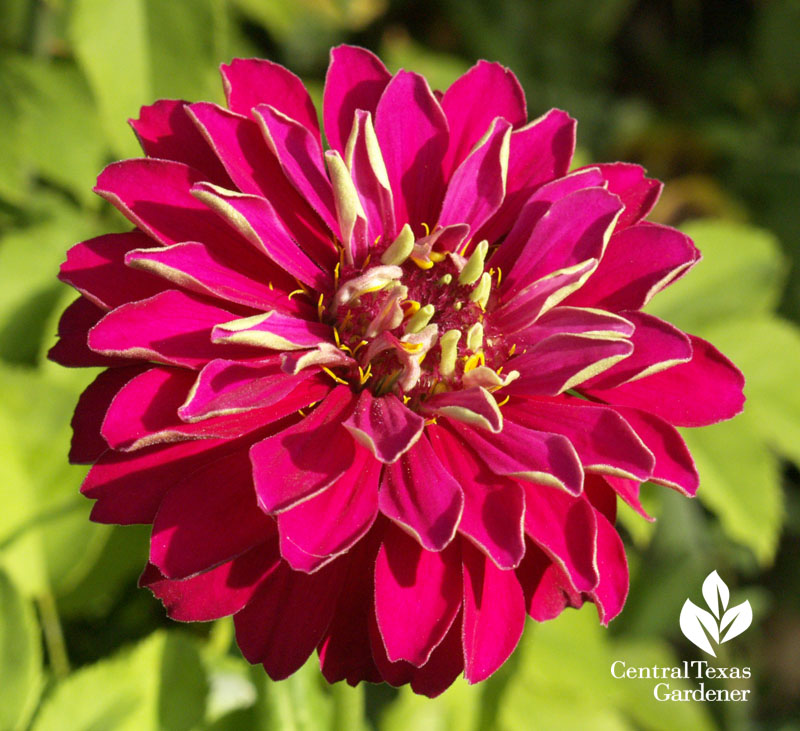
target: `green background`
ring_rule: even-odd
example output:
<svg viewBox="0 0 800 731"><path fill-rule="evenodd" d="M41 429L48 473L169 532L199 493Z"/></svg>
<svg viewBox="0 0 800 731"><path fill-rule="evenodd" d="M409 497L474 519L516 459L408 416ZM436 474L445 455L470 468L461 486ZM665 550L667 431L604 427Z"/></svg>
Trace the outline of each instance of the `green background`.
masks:
<svg viewBox="0 0 800 731"><path fill-rule="evenodd" d="M559 0L72 0L0 0L0 730L211 729L704 729L800 729L800 507L797 467L800 463L800 211L800 3L796 0ZM147 527L118 528L88 523L89 502L77 492L85 469L66 465L72 408L94 373L61 369L43 358L54 339L58 314L74 295L54 277L71 243L127 225L90 190L105 163L140 153L125 120L159 97L223 101L217 66L235 56L261 56L280 61L304 77L318 101L330 45L354 42L376 50L393 70L402 67L420 71L442 89L480 57L500 61L517 72L527 92L531 119L556 105L579 119L579 162L623 159L639 162L668 185L652 219L682 227L694 237L705 258L692 274L655 300L651 311L713 341L739 364L748 378L746 411L732 422L686 434L702 476L700 497L691 501L652 485L642 490L655 524L621 510L620 524L629 552L632 582L627 608L603 631L591 606L543 625L529 625L519 649L494 678L474 688L460 682L434 702L383 686L354 689L322 683L313 661L290 680L276 684L246 665L232 644L232 624L178 625L165 619L161 605L135 583L147 553ZM668 665L702 656L678 631L678 614L687 596L702 605L701 580L715 568L731 588L733 604L748 598L755 614L751 629L722 648L721 665L750 666L752 678L712 686L751 688L749 703L656 703L650 681L612 679L609 665L620 658L630 665Z"/></svg>

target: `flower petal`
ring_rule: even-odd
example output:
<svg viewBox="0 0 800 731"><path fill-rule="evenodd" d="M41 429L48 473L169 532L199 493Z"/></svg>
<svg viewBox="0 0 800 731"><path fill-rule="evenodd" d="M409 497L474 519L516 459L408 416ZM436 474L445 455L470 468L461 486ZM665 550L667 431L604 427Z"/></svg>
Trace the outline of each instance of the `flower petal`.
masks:
<svg viewBox="0 0 800 731"><path fill-rule="evenodd" d="M424 428L424 419L407 408L394 394L390 393L378 398L373 397L370 390L366 389L361 392L354 411L343 424L357 440L373 453L376 459L387 464L395 462L417 442L421 436Z"/></svg>
<svg viewBox="0 0 800 731"><path fill-rule="evenodd" d="M529 541L523 561L516 572L525 596L527 612L534 620L541 622L555 618L568 606L578 608L583 604L582 595L571 586L569 579L561 567L550 559L539 547Z"/></svg>
<svg viewBox="0 0 800 731"><path fill-rule="evenodd" d="M514 333L513 341L518 344L519 353L525 347L530 348L550 336L561 333L579 333L603 337L630 337L636 328L632 322L617 314L592 308L581 308L565 306L557 306L545 312L533 323L522 330Z"/></svg>
<svg viewBox="0 0 800 731"><path fill-rule="evenodd" d="M211 340L215 343L225 343L238 344L284 351L289 350L300 350L313 348L322 343L333 343L333 331L329 326L317 321L297 318L274 311L238 319L233 319L215 326L211 333Z"/></svg>
<svg viewBox="0 0 800 731"><path fill-rule="evenodd" d="M618 615L624 605L629 589L629 579L627 561L622 541L615 529L599 511L595 511L597 523L597 563L600 580L598 586L589 594L596 605L601 624L606 625Z"/></svg>
<svg viewBox="0 0 800 731"><path fill-rule="evenodd" d="M209 463L176 484L166 495L154 520L150 546L150 560L166 578L183 578L228 561L270 538L275 532L274 522L258 508L252 481L251 467L246 448ZM218 530L220 525L235 526L235 530Z"/></svg>
<svg viewBox="0 0 800 731"><path fill-rule="evenodd" d="M557 488L577 496L582 492L583 471L577 454L568 439L560 435L535 431L506 420L503 429L499 434L476 430L458 422L450 422L455 430L475 451L481 459L495 474Z"/></svg>
<svg viewBox="0 0 800 731"><path fill-rule="evenodd" d="M400 71L387 85L379 101L375 115L375 130L382 151L393 193L397 227L407 222L417 229L423 221L432 226L437 219L442 199L443 181L442 162L448 146L448 127L446 117L424 78L418 74Z"/></svg>
<svg viewBox="0 0 800 731"><path fill-rule="evenodd" d="M379 630L390 662L404 660L417 667L424 665L429 659L433 650L443 639L460 609L462 596L462 582L459 550L452 545L441 551L429 551L422 548L419 543L395 526L390 526L384 535L375 566L375 608Z"/></svg>
<svg viewBox="0 0 800 731"><path fill-rule="evenodd" d="M523 631L526 613L524 594L514 571L501 571L485 556L466 542L462 542L464 587L463 641L465 665L464 675L468 683L477 683L489 677L506 661L517 645Z"/></svg>
<svg viewBox="0 0 800 731"><path fill-rule="evenodd" d="M410 532L425 549L439 552L453 539L463 510L464 500L461 488L440 462L427 439L422 438L396 462L385 468L379 495L379 507L382 513Z"/></svg>
<svg viewBox="0 0 800 731"><path fill-rule="evenodd" d="M649 412L676 426L703 426L729 419L741 412L744 402L744 378L736 366L713 346L703 339L690 335L693 352L691 361L609 390L587 389L587 394L614 405L629 406Z"/></svg>
<svg viewBox="0 0 800 731"><path fill-rule="evenodd" d="M342 45L330 50L330 64L326 75L323 99L323 117L326 136L331 147L344 154L347 141L351 131L356 110L363 110L374 114L381 96L392 76L378 57L366 49L352 46Z"/></svg>
<svg viewBox="0 0 800 731"><path fill-rule="evenodd" d="M469 156L470 152L498 117L508 120L509 126L516 127L525 123L527 116L524 93L515 75L508 69L498 64L482 60L451 84L440 101L450 129L450 140L444 165L446 175L453 171Z"/></svg>
<svg viewBox="0 0 800 731"><path fill-rule="evenodd" d="M495 433L502 431L503 425L503 417L495 399L485 388L477 387L435 395L426 400L421 407L422 413L442 415Z"/></svg>
<svg viewBox="0 0 800 731"><path fill-rule="evenodd" d="M301 79L284 67L271 61L263 59L233 59L230 64L224 64L220 67L228 106L232 111L247 116L253 108L261 104L270 104L311 131L317 141L321 145L319 125L314 104Z"/></svg>
<svg viewBox="0 0 800 731"><path fill-rule="evenodd" d="M333 389L320 405L300 422L252 446L250 453L259 504L266 513L281 512L320 492L341 478L351 465L354 457L355 447L351 436L341 425L352 407L354 399L349 389L341 386Z"/></svg>
<svg viewBox="0 0 800 731"><path fill-rule="evenodd" d="M462 617L460 613L453 622L450 629L445 637L434 650L426 664L415 672L411 680L411 687L415 693L435 698L449 688L464 669L464 660L462 644Z"/></svg>
<svg viewBox="0 0 800 731"><path fill-rule="evenodd" d="M432 445L438 457L460 485L464 493L464 510L459 526L459 532L470 540L502 569L510 569L518 565L525 551L523 522L524 508L524 491L517 482L499 477L491 472L459 438L441 426L431 425L426 429Z"/></svg>
<svg viewBox="0 0 800 731"><path fill-rule="evenodd" d="M644 168L635 164L618 162L592 166L599 168L607 182L609 191L620 197L625 205L625 210L619 220L618 229L626 228L637 223L646 217L656 203L660 195L663 185L659 180L646 178Z"/></svg>

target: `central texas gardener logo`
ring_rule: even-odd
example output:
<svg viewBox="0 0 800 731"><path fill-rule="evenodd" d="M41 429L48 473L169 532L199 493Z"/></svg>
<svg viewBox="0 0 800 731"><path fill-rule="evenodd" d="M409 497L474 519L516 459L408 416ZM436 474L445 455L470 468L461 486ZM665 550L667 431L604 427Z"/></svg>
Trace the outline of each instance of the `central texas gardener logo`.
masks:
<svg viewBox="0 0 800 731"><path fill-rule="evenodd" d="M700 608L689 599L683 605L680 616L680 627L684 635L693 643L705 652L716 657L713 643L717 645L729 641L744 632L752 623L752 609L748 600L729 608L730 591L715 570L708 575L703 583L702 590L703 597L710 611Z"/></svg>

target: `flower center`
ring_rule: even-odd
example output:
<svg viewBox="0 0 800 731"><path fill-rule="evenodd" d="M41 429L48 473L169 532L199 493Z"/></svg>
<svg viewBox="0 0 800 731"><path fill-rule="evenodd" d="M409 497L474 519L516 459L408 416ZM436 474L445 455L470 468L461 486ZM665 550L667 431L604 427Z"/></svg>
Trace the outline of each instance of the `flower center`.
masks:
<svg viewBox="0 0 800 731"><path fill-rule="evenodd" d="M360 269L343 266L333 301L321 310L321 319L333 327L338 347L353 360L335 369L337 378L368 388L377 396L395 391L412 409L433 394L477 386L494 390L510 380L502 375L502 365L509 355L501 337L485 330L485 311L491 300L492 284L499 282L500 272L484 269L489 245L484 241L475 246L468 259L458 253L433 251L437 233L415 240L409 226L405 226L396 241L382 251L379 262L371 266L369 260Z"/></svg>

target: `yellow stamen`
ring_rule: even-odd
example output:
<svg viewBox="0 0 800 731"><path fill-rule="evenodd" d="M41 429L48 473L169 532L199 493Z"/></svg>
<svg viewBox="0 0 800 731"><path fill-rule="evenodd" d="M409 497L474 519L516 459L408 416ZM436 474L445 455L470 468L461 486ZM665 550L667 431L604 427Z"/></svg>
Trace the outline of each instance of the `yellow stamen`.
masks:
<svg viewBox="0 0 800 731"><path fill-rule="evenodd" d="M373 243L373 247L377 246L379 242L382 237L383 236L379 234L376 238Z"/></svg>
<svg viewBox="0 0 800 731"><path fill-rule="evenodd" d="M429 258L435 263L438 263L442 261L446 258L446 254L442 252L431 251L429 254Z"/></svg>
<svg viewBox="0 0 800 731"><path fill-rule="evenodd" d="M306 294L305 290L303 289L297 289L290 292L287 296L287 298L291 300L294 295L301 294Z"/></svg>
<svg viewBox="0 0 800 731"><path fill-rule="evenodd" d="M436 425L437 421L436 416L425 421L425 425Z"/></svg>
<svg viewBox="0 0 800 731"><path fill-rule="evenodd" d="M476 368L480 365L485 365L485 358L483 352L479 352L474 354L467 359L464 366L464 372L465 374Z"/></svg>
<svg viewBox="0 0 800 731"><path fill-rule="evenodd" d="M402 305L406 317L410 317L417 313L421 306L419 302L414 300L409 299L402 303L401 307Z"/></svg>
<svg viewBox="0 0 800 731"><path fill-rule="evenodd" d="M360 366L358 367L360 378L360 385L364 385L369 379L372 375L372 365L370 362L367 366L366 370L362 370Z"/></svg>
<svg viewBox="0 0 800 731"><path fill-rule="evenodd" d="M371 257L371 253L368 253L367 257L366 257L362 266L364 269L367 267L370 261Z"/></svg>
<svg viewBox="0 0 800 731"><path fill-rule="evenodd" d="M509 356L513 356L516 351L517 347L517 345L515 342L511 347L509 351Z"/></svg>
<svg viewBox="0 0 800 731"><path fill-rule="evenodd" d="M348 310L345 315L345 316L340 325L342 327L346 326L349 323L353 316L353 314L352 310Z"/></svg>
<svg viewBox="0 0 800 731"><path fill-rule="evenodd" d="M428 270L434 266L434 262L429 259L427 260L420 259L417 257L412 256L411 259L418 267L424 270Z"/></svg>
<svg viewBox="0 0 800 731"><path fill-rule="evenodd" d="M510 399L510 395L508 395L507 397L497 404L499 408L500 407L501 407L507 403Z"/></svg>
<svg viewBox="0 0 800 731"><path fill-rule="evenodd" d="M364 340L361 340L355 347L352 351L352 355L355 356L359 349L368 344L368 341Z"/></svg>
<svg viewBox="0 0 800 731"><path fill-rule="evenodd" d="M406 395L403 395L402 397L404 405L405 404L407 404L410 400L410 396Z"/></svg>
<svg viewBox="0 0 800 731"><path fill-rule="evenodd" d="M498 376L502 373L504 366L500 366L500 367L496 369L496 374L497 372Z"/></svg>
<svg viewBox="0 0 800 731"><path fill-rule="evenodd" d="M423 222L421 224L425 231L425 235L428 236L430 235L430 228L428 224Z"/></svg>
<svg viewBox="0 0 800 731"><path fill-rule="evenodd" d="M334 279L335 287L338 287L339 278L340 274L341 263L339 262L338 261L334 269Z"/></svg>
<svg viewBox="0 0 800 731"><path fill-rule="evenodd" d="M302 409L298 409L298 413L302 416L305 417L307 416L306 412Z"/></svg>
<svg viewBox="0 0 800 731"><path fill-rule="evenodd" d="M334 373L328 368L324 366L320 368L336 382L345 385L349 385L347 381L341 378Z"/></svg>
<svg viewBox="0 0 800 731"><path fill-rule="evenodd" d="M499 287L500 284L502 279L502 271L500 267L497 267L497 286Z"/></svg>
<svg viewBox="0 0 800 731"><path fill-rule="evenodd" d="M273 282L269 281L268 284L270 290L274 290Z"/></svg>
<svg viewBox="0 0 800 731"><path fill-rule="evenodd" d="M337 347L341 349L341 342L339 333L336 327L335 326L331 329L333 329L334 336Z"/></svg>
<svg viewBox="0 0 800 731"><path fill-rule="evenodd" d="M422 351L424 343L401 342L401 347L407 352L411 354L416 354Z"/></svg>
<svg viewBox="0 0 800 731"><path fill-rule="evenodd" d="M323 301L324 294L320 293L317 305L318 313L320 320L324 312L324 308Z"/></svg>

